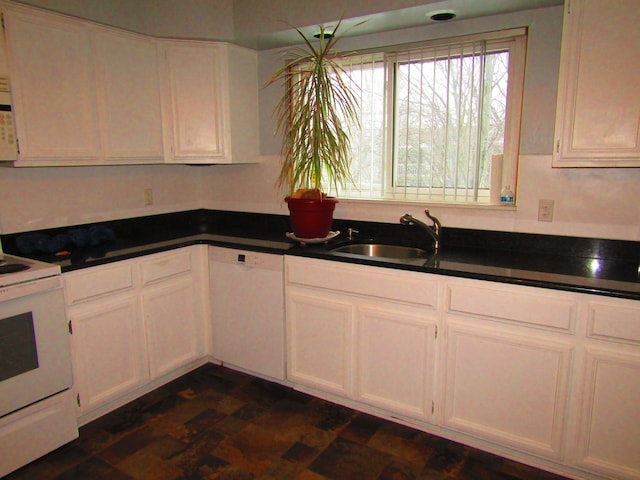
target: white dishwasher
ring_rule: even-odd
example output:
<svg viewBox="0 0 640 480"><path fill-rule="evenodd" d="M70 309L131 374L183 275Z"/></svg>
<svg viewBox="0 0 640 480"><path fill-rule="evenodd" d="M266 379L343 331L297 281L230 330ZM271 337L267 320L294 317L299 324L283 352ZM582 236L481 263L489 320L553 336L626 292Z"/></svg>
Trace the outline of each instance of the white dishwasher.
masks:
<svg viewBox="0 0 640 480"><path fill-rule="evenodd" d="M231 368L237 368L260 376L278 380L285 380L285 351L283 273L284 256L236 249L209 246L209 262L213 331L213 356Z"/></svg>

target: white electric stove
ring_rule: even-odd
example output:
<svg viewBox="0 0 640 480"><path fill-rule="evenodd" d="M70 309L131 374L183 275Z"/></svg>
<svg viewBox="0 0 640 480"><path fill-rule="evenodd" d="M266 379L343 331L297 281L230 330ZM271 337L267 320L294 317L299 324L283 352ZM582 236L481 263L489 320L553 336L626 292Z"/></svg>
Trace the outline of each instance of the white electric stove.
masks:
<svg viewBox="0 0 640 480"><path fill-rule="evenodd" d="M9 255L4 255L0 263L0 478L72 440L78 436L74 397L72 390L72 370L68 328L64 302L63 285L60 266Z"/></svg>

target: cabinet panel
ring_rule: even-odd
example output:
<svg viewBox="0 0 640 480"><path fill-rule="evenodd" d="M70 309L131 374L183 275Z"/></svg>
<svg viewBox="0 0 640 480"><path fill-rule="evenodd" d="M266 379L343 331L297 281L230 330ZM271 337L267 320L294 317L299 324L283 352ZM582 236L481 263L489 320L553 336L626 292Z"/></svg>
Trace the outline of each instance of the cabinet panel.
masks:
<svg viewBox="0 0 640 480"><path fill-rule="evenodd" d="M478 326L471 328L451 319L447 329L447 344L445 394L445 417L444 422L447 427L548 457L561 458L563 433L566 423L566 406L572 350L571 345L547 341L530 336L500 333Z"/></svg>
<svg viewBox="0 0 640 480"><path fill-rule="evenodd" d="M589 348L587 352L586 371L581 422L580 464L592 470L613 475L617 478L640 479L640 429L637 424L640 417L640 354L620 353L610 350Z"/></svg>
<svg viewBox="0 0 640 480"><path fill-rule="evenodd" d="M168 40L161 42L163 89L164 93L165 147L168 162L194 164L219 163L223 164L256 162L259 154L258 113L258 95L257 52L249 49L226 43Z"/></svg>
<svg viewBox="0 0 640 480"><path fill-rule="evenodd" d="M399 273L391 269L366 266L342 264L323 260L316 261L308 259L303 260L293 259L287 262L287 281L292 284L307 285L340 292L346 292L376 297L387 300L393 300L432 307L437 306L438 296L438 283L436 277L424 273L408 272Z"/></svg>
<svg viewBox="0 0 640 480"><path fill-rule="evenodd" d="M145 289L142 296L143 309L148 342L149 364L152 378L156 378L198 358L200 354L198 347L198 335L201 330L197 328L194 304L194 294L191 279L187 278L179 281L169 282L158 287Z"/></svg>
<svg viewBox="0 0 640 480"><path fill-rule="evenodd" d="M590 303L589 308L588 329L587 333L589 337L610 340L615 340L637 344L640 344L640 306L637 302L620 300L613 304Z"/></svg>
<svg viewBox="0 0 640 480"><path fill-rule="evenodd" d="M357 334L356 338L357 366L356 398L366 403L380 407L398 414L420 419L430 419L432 408L432 392L435 351L435 321L430 319L420 312L379 304L365 302L359 309Z"/></svg>
<svg viewBox="0 0 640 480"><path fill-rule="evenodd" d="M229 115L222 97L224 90L220 48L216 45L202 44L194 42L172 42L165 44L166 68L169 96L169 114L172 122L168 134L171 138L172 153L174 161L190 163L218 161L225 162L225 125L223 119Z"/></svg>
<svg viewBox="0 0 640 480"><path fill-rule="evenodd" d="M640 90L636 87L640 82L640 64L632 59L640 58L640 11L636 0L573 0L565 3L565 18L564 22L556 126L556 145L553 155L554 166L640 166Z"/></svg>
<svg viewBox="0 0 640 480"><path fill-rule="evenodd" d="M87 270L82 270L75 272L71 272L64 275L65 295L67 305L73 305L80 302L96 298L105 295L112 294L132 289L134 288L133 262L119 262L115 264L97 267Z"/></svg>
<svg viewBox="0 0 640 480"><path fill-rule="evenodd" d="M353 307L349 302L324 294L316 296L315 292L288 289L286 303L288 378L295 382L344 396L349 396L351 392L352 363L351 354L353 319L354 314Z"/></svg>
<svg viewBox="0 0 640 480"><path fill-rule="evenodd" d="M557 298L551 295L533 291L524 287L509 288L503 285L500 289L489 288L487 283L474 282L466 285L449 285L448 311L456 313L462 313L494 318L500 320L567 331L574 331L577 307L577 301Z"/></svg>
<svg viewBox="0 0 640 480"><path fill-rule="evenodd" d="M191 249L182 249L184 250L172 251L167 253L151 256L147 259L140 260L140 268L141 280L143 287L154 282L190 272L192 267L191 260Z"/></svg>
<svg viewBox="0 0 640 480"><path fill-rule="evenodd" d="M84 24L67 20L60 16L39 13L35 14L20 7L3 5L7 36L7 44L12 82L12 92L15 109L17 132L20 144L20 162L63 159L68 163L79 161L97 162L100 152L95 85L88 28Z"/></svg>
<svg viewBox="0 0 640 480"><path fill-rule="evenodd" d="M92 305L88 308L76 307L68 313L73 326L72 344L74 364L75 384L80 396L80 410L84 413L124 394L143 384L148 378L144 334L138 315L138 303L136 297L132 295L123 297L105 299Z"/></svg>
<svg viewBox="0 0 640 480"><path fill-rule="evenodd" d="M155 40L107 29L96 29L93 33L96 56L97 89L100 108L104 155L106 160L162 162L164 158L161 107L157 48Z"/></svg>

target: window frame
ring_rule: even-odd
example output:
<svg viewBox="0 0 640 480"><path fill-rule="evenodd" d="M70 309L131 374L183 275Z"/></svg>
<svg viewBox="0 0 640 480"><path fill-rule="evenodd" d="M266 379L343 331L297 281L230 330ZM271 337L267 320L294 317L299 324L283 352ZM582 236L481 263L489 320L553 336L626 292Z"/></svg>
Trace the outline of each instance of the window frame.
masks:
<svg viewBox="0 0 640 480"><path fill-rule="evenodd" d="M513 191L517 193L517 177L525 70L527 39L527 27L521 27L503 30L396 45L358 51L352 55L357 57L384 55L386 82L385 91L386 95L385 114L385 140L383 165L384 177L383 197L350 196L345 192L340 192L340 197L346 200L400 203L430 203L457 206L471 206L486 207L500 204L500 192L503 186L510 185ZM398 62L405 58L410 59L411 53L429 48L447 50L451 47L461 49L463 45L479 41L487 42L486 52L498 51L509 51L508 79L503 154L492 160L490 194L484 189L479 190L479 201L466 202L436 199L420 194L410 197L399 190L407 187L396 188L393 184L394 159L395 114L396 108L394 94L395 69Z"/></svg>

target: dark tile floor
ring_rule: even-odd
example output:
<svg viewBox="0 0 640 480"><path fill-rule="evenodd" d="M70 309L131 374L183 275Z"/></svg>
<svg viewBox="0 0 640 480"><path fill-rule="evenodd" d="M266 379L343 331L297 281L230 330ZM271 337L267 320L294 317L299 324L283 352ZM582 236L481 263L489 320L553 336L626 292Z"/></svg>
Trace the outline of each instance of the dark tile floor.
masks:
<svg viewBox="0 0 640 480"><path fill-rule="evenodd" d="M215 365L206 365L81 428L79 439L9 475L5 480L138 479L225 479L286 479L309 480L333 479L382 480L419 479L439 480L452 479L487 480L556 480L560 477L415 430L320 400L278 385Z"/></svg>

